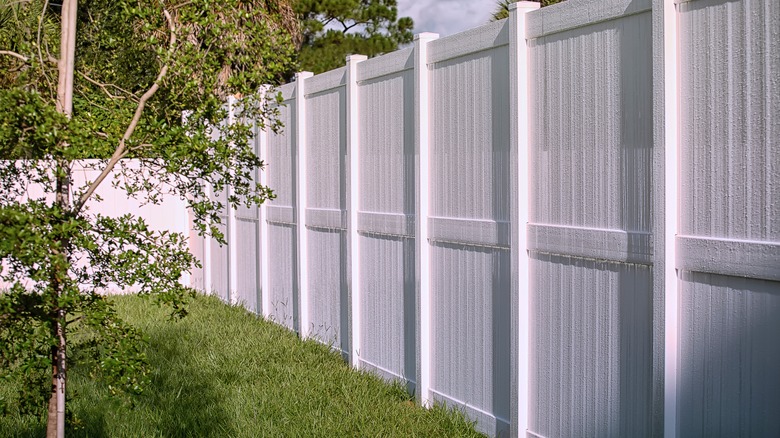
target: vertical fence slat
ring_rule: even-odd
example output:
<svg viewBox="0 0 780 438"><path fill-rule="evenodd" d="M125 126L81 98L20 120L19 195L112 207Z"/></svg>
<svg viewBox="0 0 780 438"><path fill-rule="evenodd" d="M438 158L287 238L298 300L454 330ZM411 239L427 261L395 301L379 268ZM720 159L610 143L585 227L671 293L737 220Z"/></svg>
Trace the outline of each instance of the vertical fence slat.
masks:
<svg viewBox="0 0 780 438"><path fill-rule="evenodd" d="M295 208L297 232L297 272L299 304L299 333L302 339L308 337L310 323L308 283L308 250L306 224L306 208L307 204L306 175L307 170L306 155L306 115L305 80L314 75L310 72L301 72L296 74L296 107L295 115L297 128L295 137L296 169L296 203Z"/></svg>
<svg viewBox="0 0 780 438"><path fill-rule="evenodd" d="M528 249L526 228L529 220L529 147L529 121L531 117L529 95L529 58L526 37L526 14L539 8L539 3L527 1L511 3L509 20L510 28L510 131L511 212L512 234L511 247L512 273L511 280L511 304L512 308L511 325L511 403L510 436L524 436L528 428L529 352L529 336L530 320L529 307L530 291L529 276L530 262Z"/></svg>
<svg viewBox="0 0 780 438"><path fill-rule="evenodd" d="M416 186L417 194L415 218L416 222L415 244L416 248L416 291L417 303L416 307L417 343L417 386L418 398L421 404L429 407L431 400L430 392L431 376L431 330L430 287L430 253L428 228L430 177L429 160L430 108L428 56L427 44L438 38L438 34L430 33L422 33L415 36L415 64L415 124Z"/></svg>
<svg viewBox="0 0 780 438"><path fill-rule="evenodd" d="M350 362L353 367L359 368L359 354L361 343L361 329L360 324L361 314L360 303L361 299L360 276L360 260L358 224L359 192L360 188L359 169L359 120L357 70L357 64L367 59L365 55L349 55L346 59L347 66L346 77L346 118L348 167L347 178L348 204L349 213L347 226L350 276Z"/></svg>

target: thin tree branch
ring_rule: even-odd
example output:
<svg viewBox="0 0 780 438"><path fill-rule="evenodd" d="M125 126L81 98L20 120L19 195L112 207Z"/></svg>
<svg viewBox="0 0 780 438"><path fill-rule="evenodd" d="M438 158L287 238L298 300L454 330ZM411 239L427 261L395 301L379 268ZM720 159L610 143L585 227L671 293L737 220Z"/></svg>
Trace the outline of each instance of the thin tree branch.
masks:
<svg viewBox="0 0 780 438"><path fill-rule="evenodd" d="M354 23L348 26L346 24L342 23L343 24L345 28L344 33L348 32L351 29L359 25L363 25L368 23L366 22L354 22Z"/></svg>
<svg viewBox="0 0 780 438"><path fill-rule="evenodd" d="M192 3L194 2L191 0L174 6L171 9L175 11L176 10Z"/></svg>
<svg viewBox="0 0 780 438"><path fill-rule="evenodd" d="M130 92L119 87L113 84L104 84L97 81L91 78L84 73L78 72L78 74L91 83L97 86L103 90L106 95L113 99L125 99L125 96L118 96L114 95L109 91L107 87L112 87L136 99L137 99L134 93Z"/></svg>
<svg viewBox="0 0 780 438"><path fill-rule="evenodd" d="M22 55L18 53L11 51L4 50L0 50L0 55L6 55L14 57L19 59L24 62L28 62L29 58Z"/></svg>
<svg viewBox="0 0 780 438"><path fill-rule="evenodd" d="M77 90L78 93L91 105L104 110L107 112L110 112L110 110L104 106L101 105L96 102L90 98L89 94L81 90Z"/></svg>
<svg viewBox="0 0 780 438"><path fill-rule="evenodd" d="M84 318L83 315L81 315L65 323L66 326L70 326L72 324L82 320Z"/></svg>
<svg viewBox="0 0 780 438"><path fill-rule="evenodd" d="M168 63L172 57L175 49L176 37L175 30L176 32L175 24L170 14L167 9L163 8L164 15L169 24L170 32L170 36L168 56L152 86L142 95L138 103L135 113L120 142L106 166L98 177L90 185L74 207L73 212L79 212L105 178L109 175L118 162L128 154L126 143L132 135L139 122L147 101L154 95L159 88L160 84L167 73L169 67Z"/></svg>
<svg viewBox="0 0 780 438"><path fill-rule="evenodd" d="M48 61L53 64L56 65L60 64L59 63L59 59L58 59L52 55L51 54L49 50L48 44L44 41L43 43L45 47Z"/></svg>
<svg viewBox="0 0 780 438"><path fill-rule="evenodd" d="M16 1L13 1L8 3L3 7L8 7L12 6L16 4L28 3L31 1L29 0L20 0Z"/></svg>

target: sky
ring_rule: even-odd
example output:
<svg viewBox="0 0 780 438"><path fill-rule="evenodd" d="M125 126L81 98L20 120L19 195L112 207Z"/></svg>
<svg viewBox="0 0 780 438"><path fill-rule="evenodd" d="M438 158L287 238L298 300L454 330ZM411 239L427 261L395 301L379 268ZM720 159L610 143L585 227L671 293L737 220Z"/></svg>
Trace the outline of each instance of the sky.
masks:
<svg viewBox="0 0 780 438"><path fill-rule="evenodd" d="M457 33L486 24L496 8L497 0L398 0L398 11L399 17L409 16L415 21L414 33L429 32L439 33L443 37Z"/></svg>

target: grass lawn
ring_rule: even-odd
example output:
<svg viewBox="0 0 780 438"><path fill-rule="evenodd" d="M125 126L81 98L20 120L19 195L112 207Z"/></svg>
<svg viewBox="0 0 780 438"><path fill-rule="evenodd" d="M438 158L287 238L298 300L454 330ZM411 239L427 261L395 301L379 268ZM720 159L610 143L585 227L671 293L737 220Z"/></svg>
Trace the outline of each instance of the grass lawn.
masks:
<svg viewBox="0 0 780 438"><path fill-rule="evenodd" d="M115 297L121 316L149 334L150 344L147 354L151 365L152 383L145 393L135 398L134 407L122 399L111 397L107 388L90 379L82 369L72 368L69 378L70 407L83 428L69 432L68 436L101 437L212 437L311 436L334 437L416 436L425 437L480 436L460 413L439 407L427 410L415 405L402 386L387 384L372 375L351 370L340 357L324 346L312 341L303 342L285 329L257 318L240 308L227 306L215 298L199 296L190 306L190 315L180 321L169 321L165 309L134 296ZM45 418L18 415L11 405L6 415L0 417L0 437L39 437L45 435ZM12 401L13 387L0 386L0 398Z"/></svg>

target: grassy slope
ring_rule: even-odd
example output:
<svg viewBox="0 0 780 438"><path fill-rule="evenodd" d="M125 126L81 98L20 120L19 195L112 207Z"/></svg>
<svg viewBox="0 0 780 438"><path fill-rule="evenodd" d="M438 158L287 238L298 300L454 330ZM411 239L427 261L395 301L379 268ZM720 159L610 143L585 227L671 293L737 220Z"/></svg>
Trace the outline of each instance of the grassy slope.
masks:
<svg viewBox="0 0 780 438"><path fill-rule="evenodd" d="M461 415L438 407L427 411L415 405L400 385L388 385L371 375L350 370L340 357L321 345L312 341L302 342L285 329L258 319L239 308L226 306L216 299L200 297L191 304L189 317L177 322L168 321L166 311L136 297L117 297L116 301L122 315L149 335L151 344L148 353L152 369L152 384L143 395L135 398L135 409L109 395L108 390L74 368L71 373L69 392L71 398L70 407L84 427L68 436L151 437L176 436L218 437L297 436L442 436L479 436ZM42 436L45 432L42 419L20 416L12 412L0 420L0 437ZM0 396L9 389L0 387Z"/></svg>

